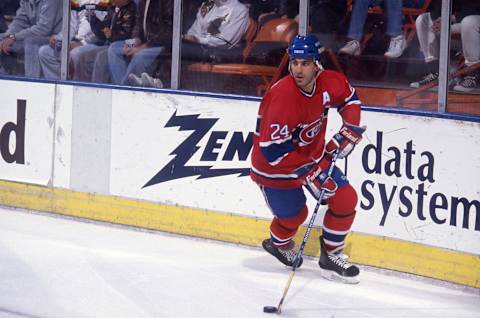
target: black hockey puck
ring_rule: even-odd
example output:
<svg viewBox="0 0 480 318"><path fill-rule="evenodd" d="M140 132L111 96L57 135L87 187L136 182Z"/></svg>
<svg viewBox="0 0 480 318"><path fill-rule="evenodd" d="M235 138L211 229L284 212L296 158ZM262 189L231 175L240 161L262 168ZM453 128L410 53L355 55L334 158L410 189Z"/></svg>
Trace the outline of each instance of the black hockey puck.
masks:
<svg viewBox="0 0 480 318"><path fill-rule="evenodd" d="M277 307L273 306L264 306L263 311L266 313L276 313L277 311Z"/></svg>

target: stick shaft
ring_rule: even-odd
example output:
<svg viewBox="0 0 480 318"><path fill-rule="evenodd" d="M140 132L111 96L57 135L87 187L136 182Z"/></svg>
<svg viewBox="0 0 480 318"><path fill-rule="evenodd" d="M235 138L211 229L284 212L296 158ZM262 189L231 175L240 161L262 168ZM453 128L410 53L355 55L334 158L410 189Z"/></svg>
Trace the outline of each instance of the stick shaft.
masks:
<svg viewBox="0 0 480 318"><path fill-rule="evenodd" d="M317 215L320 206L325 193L325 189L321 189L316 205L309 222L301 244L301 245L293 262L293 266L281 299L277 308L277 313L280 313L283 303L285 299L299 263L300 258L302 257L305 246L308 239ZM329 178L331 176L338 156L338 152L335 152L330 165L327 174Z"/></svg>

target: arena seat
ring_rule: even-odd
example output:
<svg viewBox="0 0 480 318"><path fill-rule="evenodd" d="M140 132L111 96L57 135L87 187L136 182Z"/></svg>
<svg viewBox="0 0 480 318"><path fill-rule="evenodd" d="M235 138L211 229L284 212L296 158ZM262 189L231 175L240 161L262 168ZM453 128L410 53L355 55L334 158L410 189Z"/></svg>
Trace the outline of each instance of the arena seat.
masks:
<svg viewBox="0 0 480 318"><path fill-rule="evenodd" d="M204 63L196 63L189 66L188 71L210 72L214 74L252 76L261 77L262 83L257 86L257 94L260 95L279 79L288 62L288 57L286 50L282 55L278 65L266 65L262 63L255 64L247 61L253 59L252 53L255 47L259 47L263 43L278 44L283 49L287 48L291 40L298 32L298 24L293 19L281 18L276 18L265 23L260 29L252 41L248 43L243 53L243 59L242 63L228 63L212 64L209 66L195 64L206 64Z"/></svg>
<svg viewBox="0 0 480 318"><path fill-rule="evenodd" d="M254 19L250 18L249 19L249 24L243 38L245 41L245 47L242 53L242 60L245 60L247 52L246 50L252 42L257 32L258 25L256 21ZM188 66L188 71L197 72L211 72L212 67L212 63L199 62L197 63L193 63L189 65Z"/></svg>

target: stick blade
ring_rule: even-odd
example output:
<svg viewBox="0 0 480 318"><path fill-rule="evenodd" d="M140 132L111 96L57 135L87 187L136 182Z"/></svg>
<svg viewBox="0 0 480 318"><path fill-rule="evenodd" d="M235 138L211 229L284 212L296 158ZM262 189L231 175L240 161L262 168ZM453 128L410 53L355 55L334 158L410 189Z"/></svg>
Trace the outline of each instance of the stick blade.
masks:
<svg viewBox="0 0 480 318"><path fill-rule="evenodd" d="M276 313L278 312L278 308L274 306L264 306L263 311L263 312L268 313Z"/></svg>

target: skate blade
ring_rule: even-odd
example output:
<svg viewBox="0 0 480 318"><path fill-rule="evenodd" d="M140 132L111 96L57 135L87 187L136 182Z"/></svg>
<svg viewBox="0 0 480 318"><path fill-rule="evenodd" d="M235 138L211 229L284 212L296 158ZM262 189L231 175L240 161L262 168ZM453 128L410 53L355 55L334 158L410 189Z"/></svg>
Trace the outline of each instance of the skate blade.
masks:
<svg viewBox="0 0 480 318"><path fill-rule="evenodd" d="M347 284L357 284L360 282L359 278L360 274L354 277L345 277L340 275L334 271L327 270L321 269L321 273L322 277L328 280L333 281L339 282Z"/></svg>

